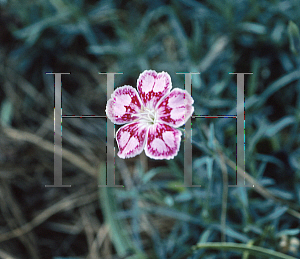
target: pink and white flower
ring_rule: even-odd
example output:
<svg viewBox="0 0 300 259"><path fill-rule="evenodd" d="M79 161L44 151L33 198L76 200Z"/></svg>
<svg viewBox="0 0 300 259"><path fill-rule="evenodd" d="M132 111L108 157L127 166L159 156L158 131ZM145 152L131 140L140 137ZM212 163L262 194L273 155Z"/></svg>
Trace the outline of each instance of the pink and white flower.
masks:
<svg viewBox="0 0 300 259"><path fill-rule="evenodd" d="M107 117L115 124L123 124L128 123L120 128L116 134L116 138L119 149L118 156L123 159L133 157L141 153L145 148L145 154L152 159L173 159L177 154L179 149L182 134L180 130L176 129L184 124L192 114L195 108L192 105L194 101L190 94L184 90L176 88L171 91L172 85L170 75L166 72L157 73L153 70L146 70L138 76L137 85L138 92L131 86L127 85L117 88L113 93L107 103L106 110Z"/></svg>

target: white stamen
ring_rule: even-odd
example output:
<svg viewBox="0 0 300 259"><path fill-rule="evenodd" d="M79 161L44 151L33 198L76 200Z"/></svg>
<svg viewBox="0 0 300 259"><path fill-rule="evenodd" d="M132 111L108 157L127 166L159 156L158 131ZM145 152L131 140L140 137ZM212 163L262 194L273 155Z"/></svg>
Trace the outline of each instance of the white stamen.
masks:
<svg viewBox="0 0 300 259"><path fill-rule="evenodd" d="M133 121L138 121L142 123L151 124L149 125L156 123L157 116L156 111L148 109L149 108L142 107L139 113L135 114L131 114L131 117L139 117Z"/></svg>

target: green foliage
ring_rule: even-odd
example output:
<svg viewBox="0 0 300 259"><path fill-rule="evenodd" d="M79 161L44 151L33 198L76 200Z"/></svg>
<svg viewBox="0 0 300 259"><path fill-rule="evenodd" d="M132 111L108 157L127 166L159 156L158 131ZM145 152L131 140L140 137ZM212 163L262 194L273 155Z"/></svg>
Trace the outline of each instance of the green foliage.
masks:
<svg viewBox="0 0 300 259"><path fill-rule="evenodd" d="M295 54L299 54L300 46L300 38L299 29L297 25L294 22L290 21L288 26L288 30L290 43L290 47L291 51Z"/></svg>

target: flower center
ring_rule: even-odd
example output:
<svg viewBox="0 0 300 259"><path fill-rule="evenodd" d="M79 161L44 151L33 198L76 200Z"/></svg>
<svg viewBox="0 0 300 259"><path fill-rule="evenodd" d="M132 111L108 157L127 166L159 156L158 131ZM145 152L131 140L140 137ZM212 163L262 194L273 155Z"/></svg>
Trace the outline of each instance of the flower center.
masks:
<svg viewBox="0 0 300 259"><path fill-rule="evenodd" d="M140 117L135 121L139 121L143 123L151 124L155 124L156 122L156 112L155 110L151 110L147 108L143 107L142 107L139 113L137 114L132 115L135 116Z"/></svg>

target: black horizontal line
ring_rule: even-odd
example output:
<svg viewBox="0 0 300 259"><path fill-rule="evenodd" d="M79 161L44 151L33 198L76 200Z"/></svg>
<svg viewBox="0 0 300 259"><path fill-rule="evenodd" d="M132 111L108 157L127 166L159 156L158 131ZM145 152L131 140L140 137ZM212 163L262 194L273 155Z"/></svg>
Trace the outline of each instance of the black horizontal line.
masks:
<svg viewBox="0 0 300 259"><path fill-rule="evenodd" d="M62 115L62 117L67 118L107 118L107 116L103 116L89 115Z"/></svg>
<svg viewBox="0 0 300 259"><path fill-rule="evenodd" d="M237 116L235 115L217 115L213 116L209 115L195 115L191 117L194 118L237 118Z"/></svg>

